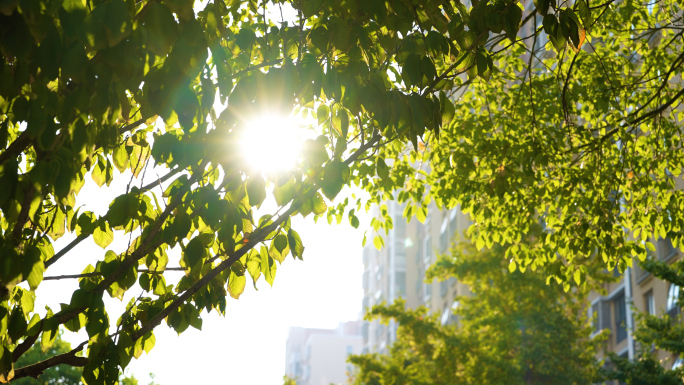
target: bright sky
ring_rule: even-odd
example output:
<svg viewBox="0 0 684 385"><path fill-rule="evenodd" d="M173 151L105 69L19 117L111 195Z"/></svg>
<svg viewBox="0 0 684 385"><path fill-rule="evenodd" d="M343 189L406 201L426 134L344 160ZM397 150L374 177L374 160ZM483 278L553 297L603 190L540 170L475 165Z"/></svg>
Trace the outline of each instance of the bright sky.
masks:
<svg viewBox="0 0 684 385"><path fill-rule="evenodd" d="M262 277L257 284L260 291L255 291L249 278L245 292L238 301L228 297L226 317L204 313L202 332L191 328L179 336L164 323L155 329L156 345L149 355L132 361L128 368L145 385L148 380L147 373L156 374L155 382L166 385L197 383L210 384L280 384L284 373L285 345L289 326L333 328L340 322L357 319L361 310L362 290L361 283L362 267L361 256L363 231L354 229L345 221L340 225L328 225L323 218L315 225L311 216L303 219L299 215L293 222L293 226L300 234L306 247L303 261L295 261L290 256L279 266L273 288L268 285ZM87 264L103 259L105 251L88 238L49 269L46 275L79 274ZM88 178L78 200L85 203L85 208L101 215L106 213L109 202L124 189L129 177L125 174L116 176L123 185L100 188ZM59 302L68 302L72 291L78 287L76 279L43 282L37 292L36 308L42 315L46 304L55 311L59 310ZM142 291L136 284L122 302L105 294L111 317L118 317L128 300ZM118 232L109 248L120 252L127 247L128 237ZM64 337L75 345L88 338L84 332L77 335L67 332ZM68 234L56 242L55 249L59 250L74 237ZM179 250L170 256L169 266L178 266ZM167 282L176 281L182 272L167 272ZM149 172L146 179L151 180L157 176ZM369 223L362 218L361 223Z"/></svg>
<svg viewBox="0 0 684 385"><path fill-rule="evenodd" d="M293 228L298 231L305 245L304 261L296 261L290 256L279 266L273 288L261 278L257 284L259 291L254 290L249 277L245 291L238 301L228 297L226 317L203 313L202 332L189 327L180 337L164 323L155 329L156 344L149 356L143 354L138 361L132 360L127 369L144 385L150 381L148 374L155 373L154 381L162 385L211 384L281 384L285 368L285 345L289 326L334 328L341 322L359 319L362 297L362 241L364 230L351 228L346 218L341 225L328 225L324 217L315 225L311 216L304 219L299 216L292 220ZM255 120L257 134L245 139L245 156L255 156L252 163L270 172L292 161L292 156L279 149L294 147L283 143L284 139L293 137L282 133L298 125L290 120L284 123L267 116ZM125 191L131 172L120 175L115 170L115 180L110 187L99 188L87 175L85 185L79 194L77 204L82 205L81 212L89 210L100 216L106 214L110 202ZM46 276L78 274L88 265L104 258L105 251L95 244L92 238L81 243L46 272ZM71 293L79 287L76 279L43 282L37 291L36 311L44 316L46 304L58 312L60 302L69 302ZM123 301L104 295L113 326L131 298L140 294L141 290L136 284L127 294ZM108 248L120 253L128 247L128 237L116 231L114 241ZM75 346L88 338L84 330L78 334L67 332L63 337ZM164 174L166 170L149 168L144 183L135 180L134 185L143 185ZM56 252L73 240L73 234L67 234L54 244ZM177 266L181 251L177 249L169 254L169 266ZM176 283L183 272L166 272L167 284ZM276 204L270 196L259 211L267 214ZM266 153L279 155L265 160L256 150L265 146L269 149ZM362 228L369 223L370 217L358 213ZM291 9L283 9L287 20L295 15ZM343 190L338 200L352 194L349 190ZM286 130L273 130L277 125ZM261 141L260 146L254 146L255 141Z"/></svg>

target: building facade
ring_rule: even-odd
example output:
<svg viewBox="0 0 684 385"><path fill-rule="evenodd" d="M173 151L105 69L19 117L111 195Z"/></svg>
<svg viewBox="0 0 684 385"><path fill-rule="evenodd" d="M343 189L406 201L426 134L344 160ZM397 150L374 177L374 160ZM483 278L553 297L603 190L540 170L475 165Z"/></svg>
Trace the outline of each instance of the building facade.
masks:
<svg viewBox="0 0 684 385"><path fill-rule="evenodd" d="M385 237L385 247L378 251L371 243L363 249L363 287L364 291L363 308L364 314L374 305L393 302L399 298L403 298L408 308L427 307L432 314L441 314L442 324L455 323L453 311L458 305L455 297L472 294L467 286L452 279L442 282L425 282L425 272L436 259L436 254L448 252L452 240L462 234L473 222L457 208L450 210L440 210L432 205L423 224L413 218L408 224L403 216L403 207L395 202L386 202L385 207L395 226ZM603 284L603 293L593 292L589 294L587 316L594 329L594 336L606 328L612 332L605 343L605 350L632 359L637 356L644 347L638 346L632 335L635 325L635 311L659 316L665 313L676 316L680 311L677 305L679 287L656 278L641 268L635 259L634 268L629 268L621 275L616 274L617 282ZM377 321L365 321L362 325L363 352L386 353L396 337L397 324L383 325ZM682 256L666 238L654 242L657 250L648 256L671 264ZM663 351L655 351L648 346L667 369L682 364L682 359ZM602 352L598 358L603 358Z"/></svg>
<svg viewBox="0 0 684 385"><path fill-rule="evenodd" d="M373 305L384 303L389 304L402 297L410 309L425 305L432 314L441 314L443 324L454 322L452 309L458 305L455 301L456 296L469 294L468 287L452 279L442 282L425 282L425 271L435 262L438 253L447 253L454 235L459 236L470 226L470 219L457 209L449 210L439 210L434 204L430 205L425 221L422 223L414 218L408 224L403 216L404 206L392 201L375 210L386 210L393 223L393 227L385 237L385 246L379 251L369 242L363 250L364 271L362 280L364 292L362 308L365 314ZM377 321L364 321L362 326L363 344L363 351L384 353L395 339L397 326L393 321L386 326Z"/></svg>
<svg viewBox="0 0 684 385"><path fill-rule="evenodd" d="M606 343L606 350L613 352L620 356L632 359L639 355L644 349L649 349L666 368L681 365L681 358L675 357L664 351L655 351L654 347L648 346L641 346L633 339L632 332L635 327L635 312L659 316L666 314L677 316L680 312L677 302L679 294L679 287L654 277L648 272L640 268L635 259L633 268L628 268L619 278L617 282L604 284L604 293L592 292L588 298L590 305L588 312L595 335L605 329L610 330L610 335ZM655 252L650 253L648 257L667 263L672 263L680 258L681 254L668 239L660 239L653 243L656 247Z"/></svg>
<svg viewBox="0 0 684 385"><path fill-rule="evenodd" d="M362 351L361 321L352 321L339 324L338 329L321 329L294 327L290 328L286 345L286 375L296 380L298 385L325 385L345 383L347 379L347 374L352 368L346 361L349 354L358 354Z"/></svg>

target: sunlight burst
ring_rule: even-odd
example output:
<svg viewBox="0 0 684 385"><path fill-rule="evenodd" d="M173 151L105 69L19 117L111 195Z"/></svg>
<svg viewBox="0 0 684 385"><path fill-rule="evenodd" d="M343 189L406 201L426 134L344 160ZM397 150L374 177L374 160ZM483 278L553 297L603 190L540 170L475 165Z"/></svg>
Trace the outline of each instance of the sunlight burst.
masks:
<svg viewBox="0 0 684 385"><path fill-rule="evenodd" d="M302 122L292 116L286 117L274 115L263 115L247 122L241 139L243 155L251 167L267 173L286 170L296 167L299 159L304 130Z"/></svg>

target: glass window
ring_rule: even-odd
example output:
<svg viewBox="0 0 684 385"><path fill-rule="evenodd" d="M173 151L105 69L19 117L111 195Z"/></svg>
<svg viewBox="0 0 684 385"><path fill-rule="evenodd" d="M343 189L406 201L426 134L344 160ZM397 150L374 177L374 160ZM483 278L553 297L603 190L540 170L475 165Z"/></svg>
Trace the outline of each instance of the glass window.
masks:
<svg viewBox="0 0 684 385"><path fill-rule="evenodd" d="M432 261L432 247L433 249L431 237L429 235L425 237L423 248L424 263L427 265Z"/></svg>
<svg viewBox="0 0 684 385"><path fill-rule="evenodd" d="M403 272L397 272L395 277L396 291L396 296L398 297L402 297L406 295L406 272L401 271Z"/></svg>
<svg viewBox="0 0 684 385"><path fill-rule="evenodd" d="M592 304L590 311L590 316L592 320L593 331L598 333L599 329L599 302Z"/></svg>
<svg viewBox="0 0 684 385"><path fill-rule="evenodd" d="M645 308L645 312L650 315L655 315L655 303L653 294L652 290L645 294L644 298Z"/></svg>
<svg viewBox="0 0 684 385"><path fill-rule="evenodd" d="M448 246L449 235L448 228L448 219L445 215L440 231L440 238L439 242L440 252L443 253L447 250Z"/></svg>
<svg viewBox="0 0 684 385"><path fill-rule="evenodd" d="M626 322L626 309L625 296L623 291L613 300L615 318L616 338L616 342L619 343L627 337Z"/></svg>
<svg viewBox="0 0 684 385"><path fill-rule="evenodd" d="M432 291L432 284L427 283L423 282L423 292L424 302L429 302L431 297Z"/></svg>
<svg viewBox="0 0 684 385"><path fill-rule="evenodd" d="M672 284L670 284L667 302L667 310L669 311L676 308L678 304L679 290L679 286Z"/></svg>

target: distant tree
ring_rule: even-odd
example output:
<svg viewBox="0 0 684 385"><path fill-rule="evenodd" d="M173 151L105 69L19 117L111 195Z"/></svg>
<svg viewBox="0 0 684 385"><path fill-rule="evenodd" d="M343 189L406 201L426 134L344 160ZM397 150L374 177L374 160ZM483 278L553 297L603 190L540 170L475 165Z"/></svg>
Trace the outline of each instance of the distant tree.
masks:
<svg viewBox="0 0 684 385"><path fill-rule="evenodd" d="M11 382L12 385L50 385L54 384L73 385L81 384L82 368L75 367L63 364L48 368L38 378L24 377ZM71 344L61 338L62 333L59 333L53 345L44 352L41 349L40 345L33 345L17 362L18 365L25 366L40 362L54 356L68 352L72 350Z"/></svg>
<svg viewBox="0 0 684 385"><path fill-rule="evenodd" d="M358 367L352 382L357 385L386 384L508 384L590 384L598 379L600 365L594 357L602 338L590 338L591 330L583 314L586 309L586 288L565 292L559 284L547 284L547 275L530 269L510 271L507 260L503 258L507 248L496 244L491 250L478 251L471 243L452 248L451 256L441 256L428 275L428 281L434 277L445 279L453 277L468 285L475 295L471 297L461 295L455 312L458 320L457 325L442 325L436 315L429 315L425 307L414 310L406 309L402 299L390 305L373 307L367 318L388 321L394 318L398 323L397 339L387 355L369 353L350 357L350 362Z"/></svg>
<svg viewBox="0 0 684 385"><path fill-rule="evenodd" d="M51 385L55 384L64 385L75 385L82 384L82 368L62 364L46 369L38 378L26 377L11 381L11 385ZM18 361L18 365L31 365L48 359L54 356L70 352L72 348L70 343L62 339L62 332L60 331L53 345L43 353L39 345L33 345ZM132 375L130 376L121 376L120 381L121 385L138 385L138 380ZM150 378L154 379L154 374L150 373ZM151 381L148 385L158 385Z"/></svg>

